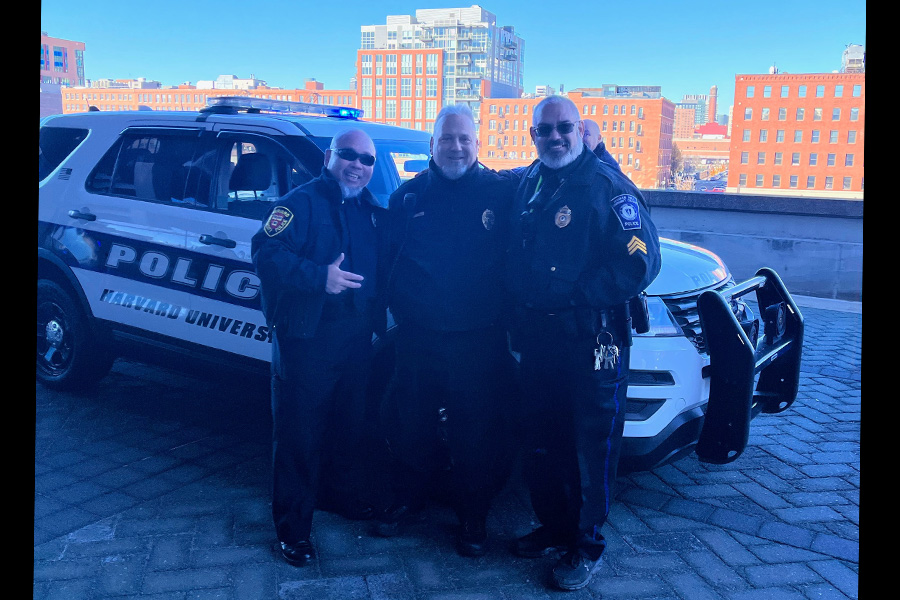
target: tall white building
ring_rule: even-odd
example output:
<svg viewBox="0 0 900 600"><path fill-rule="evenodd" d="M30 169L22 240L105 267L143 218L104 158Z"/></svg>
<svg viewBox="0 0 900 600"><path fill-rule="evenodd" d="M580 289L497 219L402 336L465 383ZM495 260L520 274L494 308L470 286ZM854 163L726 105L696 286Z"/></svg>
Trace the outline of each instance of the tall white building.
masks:
<svg viewBox="0 0 900 600"><path fill-rule="evenodd" d="M442 73L433 73L439 80L439 107L445 105L464 103L469 105L477 120L482 96L498 98L520 98L523 92L524 56L525 45L512 26L497 26L497 16L477 5L466 8L425 9L416 10L415 15L388 15L384 25L362 25L360 52L371 51L397 50L397 55L414 54L415 50L439 49L443 52ZM375 115L378 114L378 93L373 95ZM360 74L367 75L368 65L363 64ZM367 58L361 54L363 63ZM486 83L482 91L482 80Z"/></svg>

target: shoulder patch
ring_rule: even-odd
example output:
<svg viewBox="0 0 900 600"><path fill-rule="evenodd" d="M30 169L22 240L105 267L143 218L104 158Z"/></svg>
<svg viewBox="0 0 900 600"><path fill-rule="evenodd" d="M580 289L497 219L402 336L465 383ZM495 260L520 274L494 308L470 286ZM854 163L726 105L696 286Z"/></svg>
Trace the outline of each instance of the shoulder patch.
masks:
<svg viewBox="0 0 900 600"><path fill-rule="evenodd" d="M282 206L276 206L272 211L264 227L265 233L270 237L277 235L286 229L293 217L293 213L288 209Z"/></svg>
<svg viewBox="0 0 900 600"><path fill-rule="evenodd" d="M640 213L638 200L635 196L628 194L622 194L612 199L611 204L614 211L619 220L623 230L632 230L641 229Z"/></svg>

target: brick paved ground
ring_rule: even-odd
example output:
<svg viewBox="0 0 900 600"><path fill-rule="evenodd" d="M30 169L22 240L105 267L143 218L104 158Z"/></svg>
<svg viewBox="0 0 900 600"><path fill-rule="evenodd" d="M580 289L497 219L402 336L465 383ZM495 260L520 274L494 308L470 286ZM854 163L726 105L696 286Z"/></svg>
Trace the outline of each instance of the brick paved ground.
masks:
<svg viewBox="0 0 900 600"><path fill-rule="evenodd" d="M525 560L510 555L507 544L535 526L519 476L514 476L496 504L489 523L493 546L488 555L477 560L458 557L450 543L455 518L445 506L430 507L402 536L388 540L369 536L367 523L350 522L325 512L316 513L313 541L320 557L306 569L291 568L274 555L269 506L269 417L266 390L225 381L214 382L121 360L96 391L87 396L50 392L37 385L36 406L33 598L37 599L248 600L260 599L371 600L522 600L564 598L723 600L858 599L859 541L859 466L862 315L853 304L850 311L804 306L798 298L807 324L800 393L793 407L781 415L760 415L753 424L749 447L739 460L726 466L703 465L693 456L656 470L622 477L605 534L610 542L604 563L589 588L565 594L546 586L551 559Z"/></svg>

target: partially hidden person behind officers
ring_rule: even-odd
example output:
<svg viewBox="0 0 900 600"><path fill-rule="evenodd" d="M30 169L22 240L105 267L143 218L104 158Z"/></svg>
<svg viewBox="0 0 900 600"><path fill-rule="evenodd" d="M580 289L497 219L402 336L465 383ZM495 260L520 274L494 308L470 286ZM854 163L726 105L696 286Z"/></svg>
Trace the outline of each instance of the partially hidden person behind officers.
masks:
<svg viewBox="0 0 900 600"><path fill-rule="evenodd" d="M273 425L273 490L272 513L281 554L288 563L301 567L316 556L310 540L314 509L326 505L349 518L374 518L376 510L364 500L358 488L366 467L360 446L365 435L366 378L371 359L373 331L383 330L385 317L378 312L378 259L385 249L380 232L386 214L366 187L372 176L376 155L372 140L360 129L347 129L333 137L321 174L282 197L252 239L252 260L261 282L262 310L274 333L272 343L271 394Z"/></svg>
<svg viewBox="0 0 900 600"><path fill-rule="evenodd" d="M514 550L520 556L533 558L563 552L551 571L554 584L565 591L587 586L607 545L601 532L609 511L622 438L629 368L631 329L628 304L654 280L661 266L658 236L639 190L619 170L600 161L583 143L583 126L577 108L568 98L552 95L535 106L530 134L540 157L524 174L517 189L510 241L507 277L516 316L512 345L521 353L521 430L523 474L540 527L515 541Z"/></svg>
<svg viewBox="0 0 900 600"><path fill-rule="evenodd" d="M434 124L429 167L399 187L390 199L392 264L387 300L397 326L395 372L383 406L384 423L392 461L391 487L394 496L374 532L385 537L395 536L405 520L437 495L450 503L460 521L455 550L463 556L481 556L488 550L486 522L492 498L505 482L511 461L510 424L506 403L510 394L511 370L505 330L501 323L502 299L502 263L506 247L505 234L515 181L481 165L477 160L478 142L471 110L466 105L451 105L441 109Z"/></svg>
<svg viewBox="0 0 900 600"><path fill-rule="evenodd" d="M590 119L583 119L584 134L582 138L585 146L597 156L601 161L620 170L622 169L616 160L607 150L598 123Z"/></svg>

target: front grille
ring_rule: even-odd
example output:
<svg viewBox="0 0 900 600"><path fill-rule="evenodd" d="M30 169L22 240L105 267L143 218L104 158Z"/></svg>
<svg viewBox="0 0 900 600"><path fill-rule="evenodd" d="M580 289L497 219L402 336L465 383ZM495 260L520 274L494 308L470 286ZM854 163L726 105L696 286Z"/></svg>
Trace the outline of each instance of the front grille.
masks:
<svg viewBox="0 0 900 600"><path fill-rule="evenodd" d="M720 291L735 286L734 279L729 277L726 281L716 286L699 291L680 295L663 296L662 298L666 305L685 335L701 353L707 353L707 344L702 331L697 304L698 299L701 293L710 290Z"/></svg>

